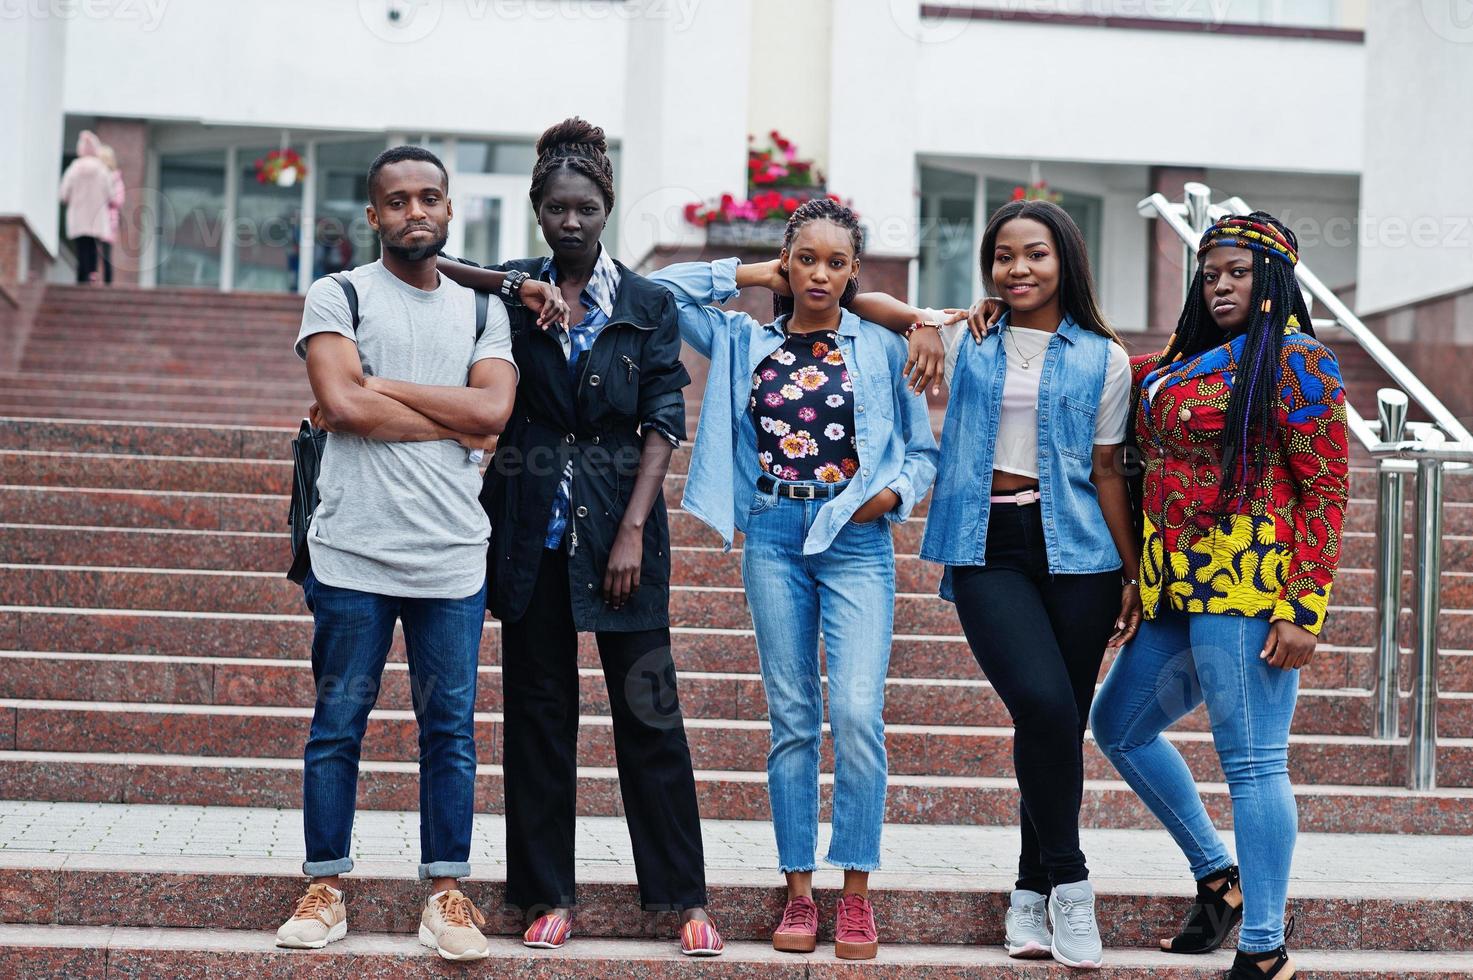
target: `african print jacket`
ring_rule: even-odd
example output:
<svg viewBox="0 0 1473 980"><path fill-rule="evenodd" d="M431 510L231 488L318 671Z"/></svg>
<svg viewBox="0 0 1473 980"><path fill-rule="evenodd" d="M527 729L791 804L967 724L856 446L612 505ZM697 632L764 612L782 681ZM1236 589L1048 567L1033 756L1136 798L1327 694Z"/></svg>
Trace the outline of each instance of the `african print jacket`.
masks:
<svg viewBox="0 0 1473 980"><path fill-rule="evenodd" d="M1162 368L1159 353L1131 359L1138 400L1136 435L1143 453L1145 530L1140 585L1146 617L1155 618L1163 599L1171 609L1289 620L1317 635L1323 626L1340 553L1342 520L1348 494L1348 445L1344 396L1336 358L1325 345L1291 327L1285 338L1280 370L1279 433L1265 451L1263 473L1240 508L1219 506L1222 438L1229 398L1244 337Z"/></svg>

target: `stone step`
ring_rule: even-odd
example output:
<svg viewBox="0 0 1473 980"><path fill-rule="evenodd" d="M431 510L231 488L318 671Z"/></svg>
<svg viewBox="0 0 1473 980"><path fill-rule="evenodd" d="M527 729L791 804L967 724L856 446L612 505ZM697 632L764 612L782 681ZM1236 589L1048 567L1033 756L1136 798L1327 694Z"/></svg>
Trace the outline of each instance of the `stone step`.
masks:
<svg viewBox="0 0 1473 980"><path fill-rule="evenodd" d="M243 614L85 608L45 608L0 605L0 649L48 652L73 652L142 655L299 659L310 649L312 627L309 615L257 616ZM724 630L677 626L672 629L673 655L680 670L755 674L760 670L751 629ZM889 676L896 678L962 680L977 679L978 669L962 636L900 635L893 637ZM1372 650L1368 646L1336 643L1332 620L1312 662L1301 670L1301 684L1309 689L1369 688L1374 675ZM1473 691L1473 650L1444 647L1439 658L1440 688L1445 691ZM487 618L480 648L480 663L492 666L500 662L500 623ZM600 664L593 636L580 637L579 664L591 668ZM1411 677L1411 656L1404 651L1399 665L1404 688ZM390 651L391 662L404 661L402 638L397 632ZM1366 631L1371 626L1369 612L1353 612ZM1113 654L1107 651L1105 665L1113 663Z"/></svg>
<svg viewBox="0 0 1473 980"><path fill-rule="evenodd" d="M34 397L17 401L0 398L0 415L35 409L38 404L45 405L46 414L54 419L89 420L102 413L116 419L130 419L142 422L153 422L161 419L203 427L215 427L228 424L243 424L278 427L302 416L301 406L310 404L310 397L268 410L243 410L235 407L207 408L197 411L181 411L169 406L151 406L145 401L122 398L114 402L89 404L85 407L69 405L64 397L58 402Z"/></svg>
<svg viewBox="0 0 1473 980"><path fill-rule="evenodd" d="M127 528L215 530L234 532L279 532L288 527L289 496L279 495L70 487L0 485L0 511L9 522L46 524L73 524Z"/></svg>
<svg viewBox="0 0 1473 980"><path fill-rule="evenodd" d="M39 752L105 752L232 757L248 746L254 755L290 759L300 753L312 713L310 708L228 706L2 699L0 703L0 748ZM891 774L900 775L1002 778L1013 775L1013 728L997 727L889 724L885 736ZM1393 786L1405 783L1405 747L1363 736L1302 734L1290 736L1289 772L1298 784ZM700 769L762 773L771 737L766 721L691 718L684 723L694 766ZM379 761L409 761L418 758L417 726L410 711L379 708L370 714L361 757ZM1438 784L1450 787L1473 786L1473 739L1438 738ZM584 714L580 719L579 758L589 766L614 766L610 717ZM1210 733L1170 731L1167 736L1200 779L1222 781ZM477 741L482 761L493 765L501 761L501 713L477 712ZM1086 738L1085 778L1112 779L1116 771ZM822 749L824 771L832 772L831 741L826 739Z"/></svg>
<svg viewBox="0 0 1473 980"><path fill-rule="evenodd" d="M191 611L253 615L289 615L303 611L300 589L279 573L0 564L0 592L15 606ZM671 625L723 629L746 629L751 622L743 589L678 585L670 586ZM959 635L962 631L953 606L932 593L901 593L895 599L894 632L902 634ZM1473 647L1473 603L1465 594L1473 585L1470 573L1449 573L1451 585L1443 585L1444 607L1440 620L1440 641L1444 647L1463 649ZM1339 645L1370 642L1373 616L1370 606L1332 604L1322 640ZM1357 576L1369 583L1370 572L1347 571L1341 578L1351 593Z"/></svg>
<svg viewBox="0 0 1473 980"><path fill-rule="evenodd" d="M291 859L180 858L170 861L171 871L148 870L158 859L60 852L53 855L10 854L0 872L0 913L11 924L251 930L269 935L300 896L302 880ZM1448 885L1432 896L1406 886L1372 885L1351 896L1311 882L1297 882L1291 900L1304 946L1326 950L1391 950L1413 945L1424 952L1466 953L1465 934L1457 925L1473 912L1466 886ZM873 900L886 948L943 942L993 945L1000 941L1007 892L1002 879L913 872L877 875ZM1153 937L1174 931L1189 900L1186 882L1095 879L1097 913L1106 947L1145 945ZM584 938L674 938L674 913L639 913L636 887L623 872L586 869L579 884L579 934ZM727 939L763 942L780 915L783 893L776 873L732 869L708 874L709 904ZM425 886L394 865L356 871L350 881L350 918L354 931L404 934L417 924ZM465 891L487 915L487 932L511 936L520 931L519 916L504 907L504 885L498 876L466 879ZM814 896L824 910L831 909L838 895L822 886Z"/></svg>
<svg viewBox="0 0 1473 980"><path fill-rule="evenodd" d="M342 976L412 978L457 974L411 934L362 932L355 924L350 936L318 952L276 949L270 930L117 928L109 926L0 926L0 968L17 976L85 978L144 976L183 976L207 970L211 976L253 977L262 980L337 980ZM1011 960L997 944L901 945L887 942L877 960L861 962L836 960L830 947L800 958L774 951L766 941L731 941L720 959L695 967L685 962L667 936L664 940L578 938L559 951L529 951L513 936L492 936L488 959L471 967L493 976L534 975L541 980L580 980L587 977L636 976L652 980L701 974L761 978L802 976L811 980L845 977L901 977L925 980L959 977L1065 977L1066 969L1048 962ZM1380 980L1392 976L1437 980L1473 972L1473 954L1440 952L1294 950L1299 975L1352 980ZM1108 975L1133 980L1164 977L1200 980L1219 977L1231 966L1232 954L1226 951L1199 957L1169 957L1148 948L1113 948L1107 951Z"/></svg>
<svg viewBox="0 0 1473 980"><path fill-rule="evenodd" d="M316 694L310 664L305 659L277 660L236 657L184 657L66 652L0 651L0 699L64 700L257 707L311 708ZM891 677L886 681L884 714L888 723L902 725L1009 726L1012 718L979 669L974 678L959 680ZM679 698L685 718L763 721L769 716L760 674L682 670L679 676ZM1363 736L1371 731L1372 702L1368 691L1353 688L1319 689L1304 687L1299 692L1293 728L1296 733ZM1473 693L1443 690L1439 695L1438 730L1441 737L1473 738ZM375 704L381 708L405 710L412 708L406 663L388 663ZM609 715L607 687L601 668L580 668L580 713ZM493 713L502 709L501 668L485 664L479 668L477 710ZM1207 731L1209 723L1201 706L1176 723L1175 731ZM1400 714L1404 736L1410 731L1410 698L1404 694Z"/></svg>
<svg viewBox="0 0 1473 980"><path fill-rule="evenodd" d="M13 563L279 572L290 562L290 536L285 533L204 531L184 529L124 528L78 524L0 524L0 553ZM719 548L679 546L672 550L672 578L681 584L742 587L741 550L724 553ZM1371 604L1372 575L1349 575L1375 567L1376 536L1365 532L1349 532L1343 536L1340 576L1335 596L1349 604ZM938 588L942 567L910 555L896 554L897 591L930 593ZM1473 536L1449 536L1442 538L1444 585L1456 588L1462 569L1473 568ZM1410 534L1404 540L1404 602L1409 602L1413 543Z"/></svg>
<svg viewBox="0 0 1473 980"><path fill-rule="evenodd" d="M81 306L105 312L129 312L141 310L203 307L220 310L245 311L302 309L304 299L300 294L281 292L223 292L217 289L197 287L143 287L121 284L111 285L102 290L94 286L70 284L48 284L43 303Z"/></svg>
<svg viewBox="0 0 1473 980"><path fill-rule="evenodd" d="M159 529L279 532L286 527L288 495L179 490L174 491L78 486L18 486L7 471L0 471L0 514L9 523L103 526ZM719 548L720 542L714 531L693 516L678 509L676 500L668 500L672 544L677 547ZM1445 504L1444 525L1445 540L1473 536L1473 505ZM919 550L925 527L923 515L892 528L897 553L913 555ZM1347 513L1345 528L1348 533L1372 534L1375 525L1374 508L1368 501L1352 501ZM1459 552L1450 548L1444 555L1444 569L1459 570ZM738 532L735 545L740 548L742 537ZM1411 527L1411 509L1406 526Z"/></svg>
<svg viewBox="0 0 1473 980"><path fill-rule="evenodd" d="M0 799L211 806L298 807L301 803L302 781L300 753L294 758L254 758L0 750ZM1409 827L1422 834L1473 835L1473 790L1453 787L1415 793L1400 787L1304 784L1295 787L1300 830L1305 833L1406 833ZM1019 800L1013 777L960 777L890 775L886 819L888 823L1015 827ZM769 820L770 811L765 772L698 770L695 774L701 813L706 819ZM1158 830L1160 824L1123 780L1088 780L1083 795L1081 827ZM418 772L416 763L366 760L360 764L357 805L368 810L415 810L418 805ZM616 769L579 766L577 807L582 816L617 816L623 813ZM501 813L503 794L500 766L482 764L477 771L478 812ZM1218 827L1232 827L1231 801L1224 783L1200 783L1203 801ZM832 777L821 775L821 819L829 820Z"/></svg>
<svg viewBox="0 0 1473 980"><path fill-rule="evenodd" d="M34 372L18 373L0 373L0 391L33 391L63 393L82 390L98 392L125 392L137 394L192 395L203 397L235 397L246 399L273 394L284 397L311 391L305 376L290 382L273 383L245 378L224 379L207 382L185 378L151 377L112 373L85 374ZM36 413L20 413L19 417L36 419Z"/></svg>

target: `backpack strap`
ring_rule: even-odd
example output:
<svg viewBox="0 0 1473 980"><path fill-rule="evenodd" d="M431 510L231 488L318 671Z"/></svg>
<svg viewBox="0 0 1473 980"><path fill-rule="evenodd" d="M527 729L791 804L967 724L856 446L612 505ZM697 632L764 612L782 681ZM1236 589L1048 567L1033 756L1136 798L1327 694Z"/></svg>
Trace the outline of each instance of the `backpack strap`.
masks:
<svg viewBox="0 0 1473 980"><path fill-rule="evenodd" d="M344 273L335 273L330 276L339 285L345 296L349 309L353 331L356 335L360 323L358 295L356 288L348 276Z"/></svg>
<svg viewBox="0 0 1473 980"><path fill-rule="evenodd" d="M489 301L489 294L481 291L475 291L476 322L475 341L479 342L487 325Z"/></svg>

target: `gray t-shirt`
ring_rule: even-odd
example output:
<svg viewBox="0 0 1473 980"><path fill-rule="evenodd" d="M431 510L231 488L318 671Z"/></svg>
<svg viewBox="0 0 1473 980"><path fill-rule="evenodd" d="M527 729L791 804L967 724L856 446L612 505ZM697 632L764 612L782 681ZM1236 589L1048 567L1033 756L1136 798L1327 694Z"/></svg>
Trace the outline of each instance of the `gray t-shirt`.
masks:
<svg viewBox="0 0 1473 980"><path fill-rule="evenodd" d="M421 598L464 598L479 591L485 575L490 522L478 500L482 480L466 449L454 441L384 442L345 433L330 433L317 485L320 496L308 537L314 576L327 585L386 595ZM327 331L356 340L365 374L428 385L465 386L473 363L491 357L513 362L508 315L499 299L490 298L486 328L476 343L474 292L443 277L432 292L413 288L375 261L347 273L358 293L360 322L355 339L347 300L340 286L329 278L318 279L309 290L295 348L299 357L306 358L306 338Z"/></svg>

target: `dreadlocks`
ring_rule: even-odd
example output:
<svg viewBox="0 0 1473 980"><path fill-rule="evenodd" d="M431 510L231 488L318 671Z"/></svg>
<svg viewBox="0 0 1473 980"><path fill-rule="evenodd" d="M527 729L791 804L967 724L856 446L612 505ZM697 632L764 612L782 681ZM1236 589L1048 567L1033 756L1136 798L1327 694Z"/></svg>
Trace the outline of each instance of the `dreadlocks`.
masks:
<svg viewBox="0 0 1473 980"><path fill-rule="evenodd" d="M813 198L801 204L789 218L785 230L782 248L790 251L797 232L805 225L816 220L826 220L849 231L853 245L853 258L857 260L863 249L863 232L857 215L849 208L831 198ZM794 299L774 293L773 302L774 319L794 311ZM840 307L847 307L858 293L858 277L854 276L847 282L840 299Z"/></svg>
<svg viewBox="0 0 1473 980"><path fill-rule="evenodd" d="M537 159L533 169L529 194L534 209L540 207L547 179L560 169L567 169L588 178L599 188L608 211L612 212L614 201L614 185L612 164L607 155L607 143L603 129L575 116L546 129L536 144Z"/></svg>
<svg viewBox="0 0 1473 980"><path fill-rule="evenodd" d="M1212 319L1204 293L1204 274L1200 262L1210 249L1224 245L1249 249L1255 254L1250 314L1229 400L1222 442L1222 502L1241 508L1250 489L1262 475L1264 445L1278 433L1279 376L1285 331L1292 326L1313 335L1308 309L1296 280L1294 268L1298 261L1296 236L1281 222L1264 211L1256 211L1246 216L1226 216L1215 223L1202 237L1198 251L1199 264L1175 332L1162 357L1162 365L1179 358L1188 358L1223 344L1223 334Z"/></svg>

